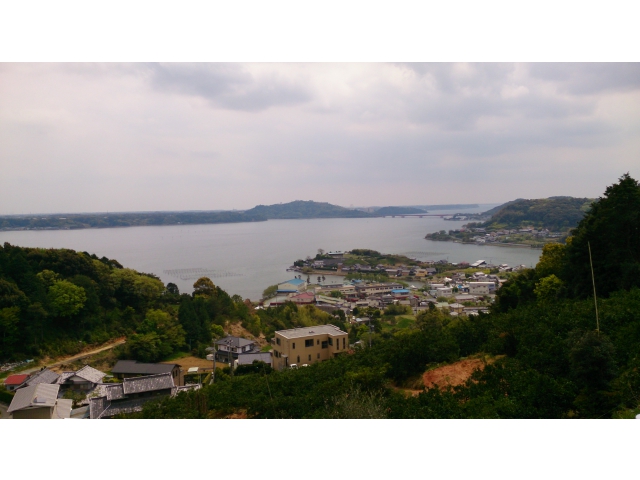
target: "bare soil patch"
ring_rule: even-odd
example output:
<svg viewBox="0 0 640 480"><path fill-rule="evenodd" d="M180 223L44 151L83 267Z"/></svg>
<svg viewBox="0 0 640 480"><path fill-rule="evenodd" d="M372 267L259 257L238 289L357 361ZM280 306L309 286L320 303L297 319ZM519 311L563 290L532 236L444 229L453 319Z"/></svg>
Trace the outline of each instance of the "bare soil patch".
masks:
<svg viewBox="0 0 640 480"><path fill-rule="evenodd" d="M192 356L184 357L169 361L160 362L160 363L171 364L176 364L180 365L185 372L185 374L188 368L197 367L204 369L211 370L213 366L213 362L208 360ZM228 366L228 364L226 363L217 362L217 368L220 369Z"/></svg>
<svg viewBox="0 0 640 480"><path fill-rule="evenodd" d="M435 386L442 388L449 386L457 386L462 384L468 380L474 371L483 369L488 364L493 363L494 359L475 358L461 360L452 364L439 367L424 373L423 377L423 381L425 388L431 388Z"/></svg>

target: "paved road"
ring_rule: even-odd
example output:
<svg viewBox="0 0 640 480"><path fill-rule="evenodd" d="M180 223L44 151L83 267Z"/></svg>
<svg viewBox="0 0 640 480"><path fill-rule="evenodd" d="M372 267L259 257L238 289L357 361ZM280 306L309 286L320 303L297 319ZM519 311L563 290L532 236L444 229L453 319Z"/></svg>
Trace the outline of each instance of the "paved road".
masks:
<svg viewBox="0 0 640 480"><path fill-rule="evenodd" d="M126 339L122 339L117 341L90 351L81 353L76 355L64 358L54 363L47 364L46 367L52 367L87 357L103 351L111 349L126 342ZM14 373L26 374L35 372L41 369L43 365L38 366L34 367Z"/></svg>

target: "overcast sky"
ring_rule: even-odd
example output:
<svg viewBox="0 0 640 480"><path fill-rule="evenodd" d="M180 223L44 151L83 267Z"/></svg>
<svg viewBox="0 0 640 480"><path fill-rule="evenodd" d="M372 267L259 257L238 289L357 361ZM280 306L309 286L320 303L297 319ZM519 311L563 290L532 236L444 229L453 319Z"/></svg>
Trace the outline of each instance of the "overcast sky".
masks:
<svg viewBox="0 0 640 480"><path fill-rule="evenodd" d="M1 63L0 72L0 214L111 211L245 209L255 205L304 200L324 201L344 206L407 205L446 203L497 203L519 198L541 198L556 195L598 197L625 172L640 179L640 64L485 64L286 63L110 64Z"/></svg>

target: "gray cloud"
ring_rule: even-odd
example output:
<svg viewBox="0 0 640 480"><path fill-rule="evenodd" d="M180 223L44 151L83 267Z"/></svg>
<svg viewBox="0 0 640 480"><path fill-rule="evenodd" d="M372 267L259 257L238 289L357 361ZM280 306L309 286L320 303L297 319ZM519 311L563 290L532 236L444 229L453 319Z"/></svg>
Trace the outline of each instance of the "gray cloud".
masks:
<svg viewBox="0 0 640 480"><path fill-rule="evenodd" d="M519 196L575 195L595 196L624 172L640 177L636 164L640 147L640 88L632 77L637 65L597 64L540 65L516 64L0 64L0 213L74 211L251 208L254 204L284 202L298 197L347 205L444 203L506 201Z"/></svg>
<svg viewBox="0 0 640 480"><path fill-rule="evenodd" d="M594 94L605 92L636 90L640 88L640 64L636 63L534 63L529 67L532 77L555 83L561 92L577 95Z"/></svg>
<svg viewBox="0 0 640 480"><path fill-rule="evenodd" d="M206 99L218 106L234 110L259 111L275 106L290 106L308 102L311 98L311 93L306 86L288 81L274 73L263 78L257 78L246 70L243 66L236 64L149 64L148 68L152 85L157 89L198 96Z"/></svg>

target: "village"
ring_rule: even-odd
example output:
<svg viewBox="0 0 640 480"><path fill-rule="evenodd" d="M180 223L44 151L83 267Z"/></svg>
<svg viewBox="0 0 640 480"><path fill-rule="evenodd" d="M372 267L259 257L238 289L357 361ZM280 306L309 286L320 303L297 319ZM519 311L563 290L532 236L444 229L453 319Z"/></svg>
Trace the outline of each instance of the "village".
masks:
<svg viewBox="0 0 640 480"><path fill-rule="evenodd" d="M407 307L414 314L429 308L437 308L452 316L465 315L476 315L480 312L486 312L501 284L507 281L507 273L518 271L526 266L490 265L483 259L470 264L464 262L449 265L446 261L430 262L411 261L411 265L397 264L393 266L378 264L374 266L356 263L346 267L345 252L328 252L329 259L312 260L290 267L291 271L308 272L305 281L303 273L278 285L273 297L262 302L264 308L276 307L290 301L298 305L313 305L329 313L340 309L351 322L357 322L359 310L372 309L383 310L393 304ZM324 273L346 276L342 284L323 283ZM366 276L377 277L388 277L390 281L367 281ZM312 283L312 278L318 274L316 283ZM359 275L365 279L347 278Z"/></svg>

